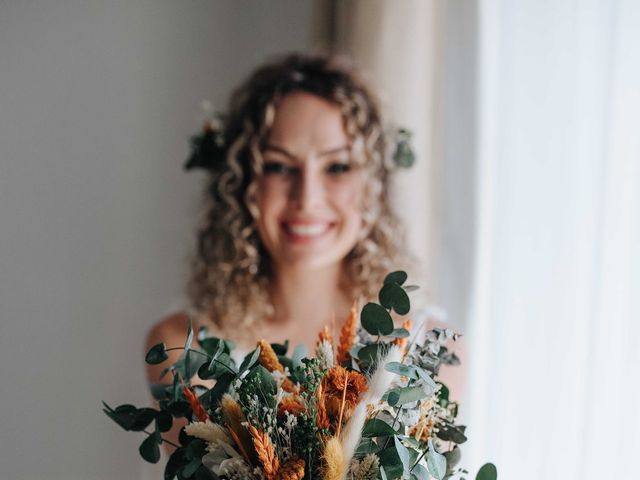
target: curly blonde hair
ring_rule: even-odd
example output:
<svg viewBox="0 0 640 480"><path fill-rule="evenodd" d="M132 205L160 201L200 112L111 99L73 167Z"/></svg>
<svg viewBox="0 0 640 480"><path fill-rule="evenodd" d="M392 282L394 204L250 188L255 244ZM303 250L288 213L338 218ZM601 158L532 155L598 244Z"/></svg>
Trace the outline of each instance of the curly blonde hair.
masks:
<svg viewBox="0 0 640 480"><path fill-rule="evenodd" d="M207 213L198 235L197 250L192 262L192 273L189 285L189 295L195 310L223 331L231 327L252 328L274 313L268 290L273 267L256 228L257 209L255 200L256 180L262 169L261 151L267 139L279 101L291 92L306 92L322 98L340 107L347 135L362 154L363 166L369 174L366 190L363 232L358 242L344 260L344 289L351 298L366 299L374 298L385 275L392 270L405 267L408 259L404 256L404 232L398 219L392 211L388 194L394 164L387 149L388 142L382 124L379 104L375 96L353 68L343 60L321 55L288 54L258 68L231 96L225 125L226 159L219 168L214 169L206 193Z"/></svg>

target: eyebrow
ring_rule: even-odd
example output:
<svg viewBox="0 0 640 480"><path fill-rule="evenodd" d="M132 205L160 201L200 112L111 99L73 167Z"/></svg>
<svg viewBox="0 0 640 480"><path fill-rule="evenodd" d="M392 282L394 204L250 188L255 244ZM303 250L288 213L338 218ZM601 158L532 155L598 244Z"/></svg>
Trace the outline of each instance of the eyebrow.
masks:
<svg viewBox="0 0 640 480"><path fill-rule="evenodd" d="M270 150L281 154L292 160L299 161L299 159L293 154L288 151L284 148L276 145L270 144L265 145L265 151ZM345 145L339 147L333 148L319 153L319 157L327 156L345 151L350 152L350 145Z"/></svg>

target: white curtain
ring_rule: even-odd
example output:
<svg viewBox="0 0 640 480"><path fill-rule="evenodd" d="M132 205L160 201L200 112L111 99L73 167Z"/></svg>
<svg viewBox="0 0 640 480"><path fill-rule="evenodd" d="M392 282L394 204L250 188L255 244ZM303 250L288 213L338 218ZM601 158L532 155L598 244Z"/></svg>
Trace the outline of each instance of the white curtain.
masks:
<svg viewBox="0 0 640 480"><path fill-rule="evenodd" d="M640 478L640 275L640 3L635 0L599 1L479 0L478 99L477 207L478 229L470 339L473 344L468 452L474 466L488 458L497 463L501 479L605 479L628 480Z"/></svg>

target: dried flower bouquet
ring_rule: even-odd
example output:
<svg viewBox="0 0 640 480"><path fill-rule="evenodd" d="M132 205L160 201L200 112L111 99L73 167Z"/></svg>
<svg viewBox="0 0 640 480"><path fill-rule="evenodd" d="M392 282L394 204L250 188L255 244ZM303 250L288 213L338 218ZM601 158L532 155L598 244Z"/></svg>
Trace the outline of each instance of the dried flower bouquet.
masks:
<svg viewBox="0 0 640 480"><path fill-rule="evenodd" d="M367 303L360 313L361 327L355 306L336 339L326 327L319 334L314 356L309 358L299 346L287 357L288 341L281 345L262 342L237 366L231 356L233 342L206 336L206 330L198 333L198 348L193 346L194 334L190 326L181 358L164 372L173 376L172 384L154 386L153 391L160 409L122 405L114 409L105 404L104 412L127 431L144 431L147 435L139 449L144 460L159 462L162 433L171 429L174 418L185 417L191 422L181 431L180 442L165 466L165 479L335 480L414 479L464 479L468 472L459 467L460 453L458 445L466 441L464 426L455 423L459 404L450 400L447 386L437 380L440 364L459 364L457 357L443 345L458 336L449 329L436 329L426 332L417 330L410 341L411 320L404 320L402 328L396 328L390 312L405 316L411 307L408 294L414 287L405 285L407 273L399 271L387 275L379 294L379 303ZM162 343L152 347L145 357L149 364L160 364L168 358L166 346ZM497 472L493 464L485 464L476 475L477 480L496 480ZM190 383L197 373L200 378L217 380L211 390Z"/></svg>

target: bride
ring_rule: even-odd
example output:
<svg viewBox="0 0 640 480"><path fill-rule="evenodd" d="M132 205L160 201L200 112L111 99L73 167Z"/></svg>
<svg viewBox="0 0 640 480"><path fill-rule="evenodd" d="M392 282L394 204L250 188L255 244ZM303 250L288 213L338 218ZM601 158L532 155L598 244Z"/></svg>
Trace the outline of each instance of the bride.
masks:
<svg viewBox="0 0 640 480"><path fill-rule="evenodd" d="M223 127L210 123L194 145L194 153L188 166L206 167L212 175L206 194L207 217L199 233L189 290L195 329L206 325L210 333L234 340L240 349L254 348L257 338L279 343L288 338L292 345L304 344L312 351L319 331L327 325L338 330L355 302L361 307L366 301L375 300L385 274L408 266L401 225L390 206L389 189L394 166L377 99L356 71L331 57L291 54L260 67L233 93ZM175 313L153 326L147 338L147 348L162 341L169 347L183 345L189 319L186 312ZM163 366L148 365L149 382L157 382ZM175 362L180 351L173 351L170 360Z"/></svg>

